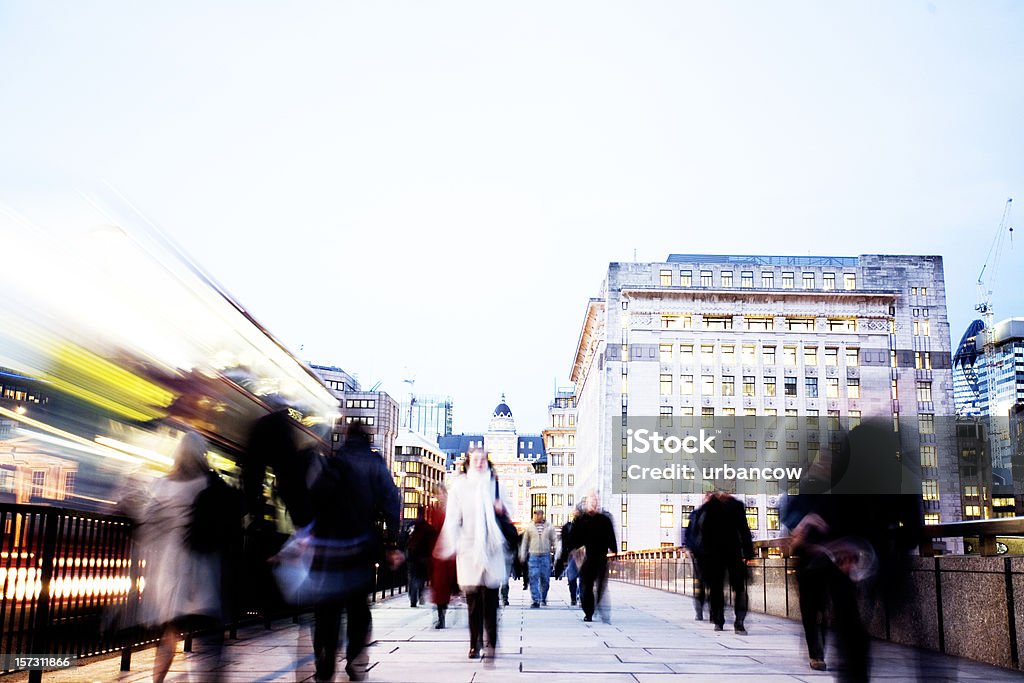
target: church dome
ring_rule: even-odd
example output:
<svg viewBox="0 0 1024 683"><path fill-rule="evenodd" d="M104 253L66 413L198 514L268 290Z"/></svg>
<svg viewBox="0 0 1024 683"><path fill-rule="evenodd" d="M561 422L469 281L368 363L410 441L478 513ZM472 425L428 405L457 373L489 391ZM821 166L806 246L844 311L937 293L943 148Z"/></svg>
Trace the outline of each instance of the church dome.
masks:
<svg viewBox="0 0 1024 683"><path fill-rule="evenodd" d="M498 404L498 405L493 412L492 417L501 417L512 418L512 414L510 409L508 405L504 402L504 397L503 395L502 402Z"/></svg>

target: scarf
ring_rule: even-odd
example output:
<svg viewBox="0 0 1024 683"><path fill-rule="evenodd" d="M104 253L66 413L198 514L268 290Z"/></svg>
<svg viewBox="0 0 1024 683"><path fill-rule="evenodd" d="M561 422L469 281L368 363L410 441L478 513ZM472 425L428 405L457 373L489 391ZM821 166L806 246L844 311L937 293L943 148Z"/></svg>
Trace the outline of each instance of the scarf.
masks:
<svg viewBox="0 0 1024 683"><path fill-rule="evenodd" d="M487 470L482 472L474 471L468 472L465 479L466 497L463 522L476 542L472 551L474 563L482 567L487 565L490 557L503 556L504 538L498 525L494 509L496 481Z"/></svg>

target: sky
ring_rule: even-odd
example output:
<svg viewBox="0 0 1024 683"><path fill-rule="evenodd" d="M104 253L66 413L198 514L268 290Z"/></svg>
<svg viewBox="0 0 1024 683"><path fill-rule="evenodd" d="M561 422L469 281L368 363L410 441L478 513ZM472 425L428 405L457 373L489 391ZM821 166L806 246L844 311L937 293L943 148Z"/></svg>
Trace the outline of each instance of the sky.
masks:
<svg viewBox="0 0 1024 683"><path fill-rule="evenodd" d="M109 183L141 210L301 359L344 368L400 398L414 377L416 392L454 397L456 431L481 431L503 392L522 432L540 432L555 386L567 384L587 300L597 294L610 261L662 261L670 253L808 254L921 253L944 256L953 344L974 316L976 281L1009 197L1024 201L1024 5L1017 2L560 2L39 2L0 0L0 201L16 207L20 193L51 187L56 201L80 181ZM1024 314L1024 243L1003 254L993 301L997 319Z"/></svg>

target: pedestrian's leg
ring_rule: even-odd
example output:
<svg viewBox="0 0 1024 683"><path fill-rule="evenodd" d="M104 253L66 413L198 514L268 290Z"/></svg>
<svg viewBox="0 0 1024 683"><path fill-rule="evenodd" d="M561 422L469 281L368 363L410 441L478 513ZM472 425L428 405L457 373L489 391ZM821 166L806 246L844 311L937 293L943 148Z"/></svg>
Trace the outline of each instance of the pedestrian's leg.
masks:
<svg viewBox="0 0 1024 683"><path fill-rule="evenodd" d="M706 590L710 611L710 619L719 631L724 625L724 569L713 563L709 563L704 566L702 576Z"/></svg>
<svg viewBox="0 0 1024 683"><path fill-rule="evenodd" d="M597 575L595 581L595 607L600 613L602 620L607 623L610 623L610 611L607 600L606 593L608 570L607 563L597 565Z"/></svg>
<svg viewBox="0 0 1024 683"><path fill-rule="evenodd" d="M574 607L577 603L578 585L578 578L573 578L568 580L568 584L570 596L570 602Z"/></svg>
<svg viewBox="0 0 1024 683"><path fill-rule="evenodd" d="M583 570L581 571L579 579L582 583L582 606L584 613L584 620L591 621L593 616L595 605L594 584L596 577L591 567L585 565Z"/></svg>
<svg viewBox="0 0 1024 683"><path fill-rule="evenodd" d="M692 564L694 587L694 604L697 620L703 620L704 610L706 599L705 587L699 563L695 559Z"/></svg>
<svg viewBox="0 0 1024 683"><path fill-rule="evenodd" d="M316 607L314 611L314 628L313 639L316 680L321 681L331 681L334 675L340 628L341 608L333 604Z"/></svg>
<svg viewBox="0 0 1024 683"><path fill-rule="evenodd" d="M372 618L369 606L365 595L358 593L346 601L347 623L346 672L353 678L353 669L357 672L361 673L365 671L365 664L361 658L369 639Z"/></svg>
<svg viewBox="0 0 1024 683"><path fill-rule="evenodd" d="M734 626L737 632L742 632L746 629L744 623L748 608L747 581L747 575L748 569L744 562L740 561L730 566L729 571L730 582L734 597L734 611L735 619Z"/></svg>
<svg viewBox="0 0 1024 683"><path fill-rule="evenodd" d="M547 605L547 599L550 586L551 564L550 555L543 555L539 557L539 578L541 599L541 603Z"/></svg>
<svg viewBox="0 0 1024 683"><path fill-rule="evenodd" d="M533 602L532 606L538 606L541 600L540 567L541 556L537 555L530 555L528 559L528 570L530 582L531 597Z"/></svg>
<svg viewBox="0 0 1024 683"><path fill-rule="evenodd" d="M171 624L167 625L158 642L154 662L153 677L154 683L162 683L166 676L174 656L177 642L177 629Z"/></svg>
<svg viewBox="0 0 1024 683"><path fill-rule="evenodd" d="M482 588L477 586L464 588L466 600L470 635L470 657L476 657L481 649L482 643L483 617L484 607L482 603Z"/></svg>
<svg viewBox="0 0 1024 683"><path fill-rule="evenodd" d="M488 648L496 648L498 639L497 615L498 605L498 590L495 588L490 588L484 587L482 590L483 594L484 608L483 612L485 637L485 646Z"/></svg>
<svg viewBox="0 0 1024 683"><path fill-rule="evenodd" d="M798 567L797 574L799 605L809 659L814 666L814 662L824 662L825 642L825 632L824 613L827 587L824 582L826 576L822 569L812 566Z"/></svg>

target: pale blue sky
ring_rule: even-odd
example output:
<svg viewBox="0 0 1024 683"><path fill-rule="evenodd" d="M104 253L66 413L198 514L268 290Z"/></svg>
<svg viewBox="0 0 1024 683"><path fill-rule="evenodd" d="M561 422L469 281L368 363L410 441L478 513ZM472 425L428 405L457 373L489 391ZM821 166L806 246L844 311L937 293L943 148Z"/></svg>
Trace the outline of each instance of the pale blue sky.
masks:
<svg viewBox="0 0 1024 683"><path fill-rule="evenodd" d="M14 205L25 185L50 182L65 190L68 176L109 181L143 210L292 349L312 361L338 364L400 395L405 367L417 375L417 390L455 396L457 430L482 430L501 392L506 392L521 432L541 430L553 384L567 379L584 309L612 260L661 260L670 252L835 254L934 253L944 255L954 342L972 317L976 278L1009 195L1024 203L1024 6L1017 2L887 2L792 2L360 2L0 2L0 199ZM1006 253L995 301L997 318L1024 313L1024 243Z"/></svg>

